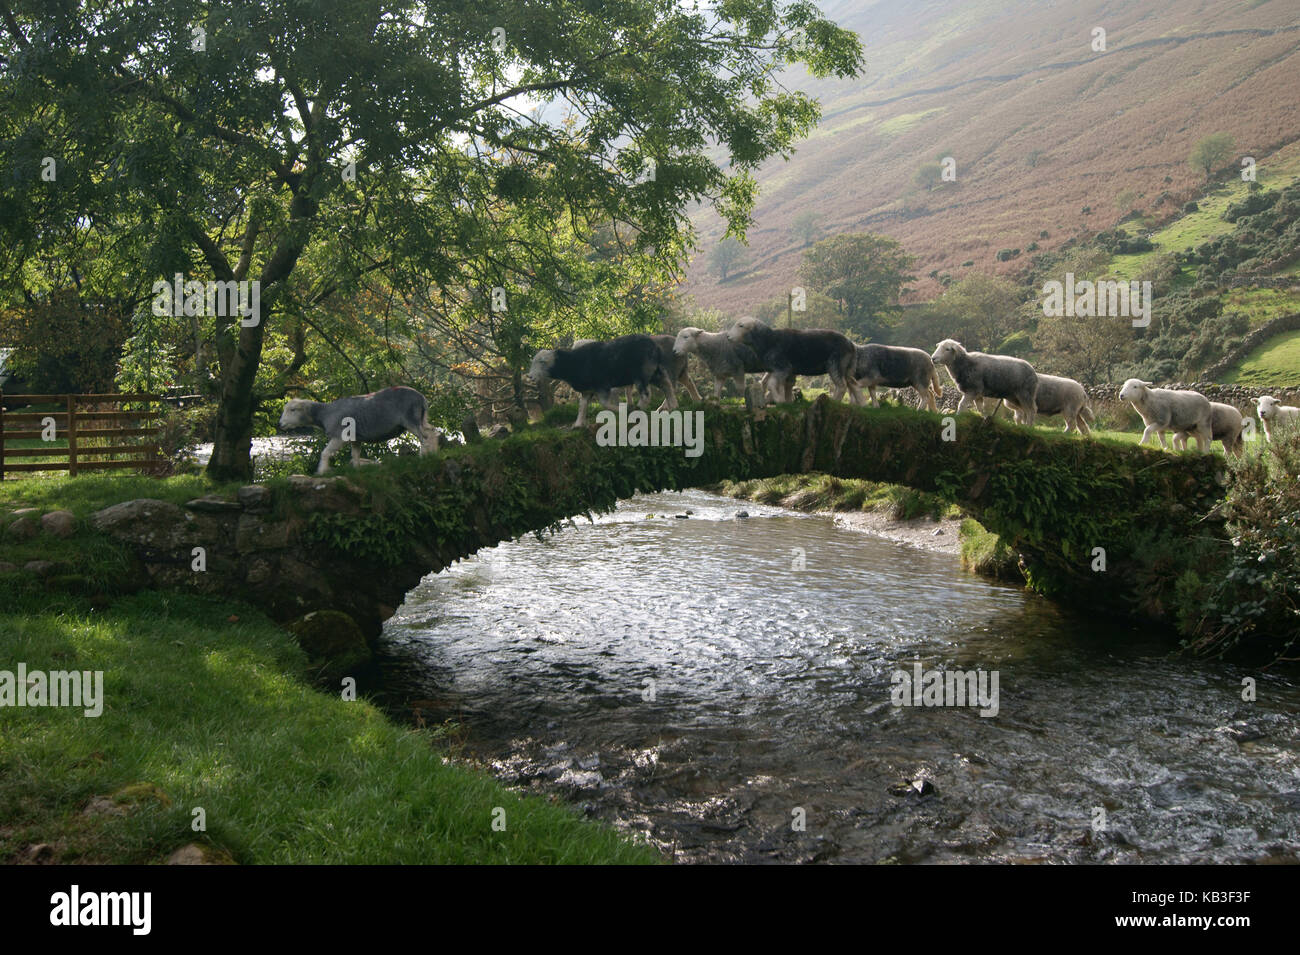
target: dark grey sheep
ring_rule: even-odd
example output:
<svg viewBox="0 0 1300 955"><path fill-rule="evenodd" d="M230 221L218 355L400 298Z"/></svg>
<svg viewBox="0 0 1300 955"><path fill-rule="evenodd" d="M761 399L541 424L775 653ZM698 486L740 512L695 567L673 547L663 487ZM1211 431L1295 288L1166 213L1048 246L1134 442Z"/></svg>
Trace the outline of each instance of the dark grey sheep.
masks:
<svg viewBox="0 0 1300 955"><path fill-rule="evenodd" d="M594 395L604 408L615 408L614 389L630 385L637 387L642 407L648 403L650 383L659 384L665 391L667 408L677 408L672 363L651 336L634 333L603 342L591 342L569 349L541 349L533 358L526 377L539 385L550 379L563 380L581 395ZM582 400L574 428L584 427L587 402Z"/></svg>
<svg viewBox="0 0 1300 955"><path fill-rule="evenodd" d="M354 466L361 461L358 443L386 441L408 430L421 440L421 454L437 452L439 433L429 422L427 416L428 402L424 395L409 387L395 386L368 395L347 397L326 403L294 398L286 402L279 423L281 429L312 426L320 427L329 438L320 459L316 474L323 474L328 470L333 456L346 440L351 446L352 462Z"/></svg>
<svg viewBox="0 0 1300 955"><path fill-rule="evenodd" d="M841 333L826 329L773 329L755 318L741 318L727 331L728 339L753 349L765 371L770 373L767 384L773 401L790 401L795 376L829 375L831 383L830 393L832 400L839 401L847 389L854 404L863 405L865 401L854 377L856 354L853 343Z"/></svg>
<svg viewBox="0 0 1300 955"><path fill-rule="evenodd" d="M872 344L855 346L856 357L855 378L859 386L866 386L873 406L878 405L876 391L877 387L898 388L914 387L930 411L937 411L936 399L942 395L942 388L936 368L929 354L920 349Z"/></svg>

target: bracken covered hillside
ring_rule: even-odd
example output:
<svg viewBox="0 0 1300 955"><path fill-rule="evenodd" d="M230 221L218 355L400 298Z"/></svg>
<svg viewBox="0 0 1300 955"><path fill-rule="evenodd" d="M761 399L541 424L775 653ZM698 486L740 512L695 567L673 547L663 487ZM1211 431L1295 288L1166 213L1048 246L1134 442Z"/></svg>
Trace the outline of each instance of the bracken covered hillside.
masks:
<svg viewBox="0 0 1300 955"><path fill-rule="evenodd" d="M1266 164L1269 153L1300 137L1300 9L1294 0L1150 0L1115 2L1088 0L936 0L928 2L825 0L820 5L838 22L859 32L868 58L866 74L856 81L788 80L823 101L823 122L789 162L774 160L762 172L756 226L749 232L750 263L721 284L709 268L707 252L722 234L717 219L701 212L702 247L684 287L700 303L738 313L784 293L792 282L804 241L793 236L792 223L807 209L816 214L822 235L869 230L895 237L919 257L917 272L1016 271L1025 260L995 261L1000 248L1055 247L1078 232L1109 228L1134 207L1171 213L1200 190L1203 179L1186 161L1196 140L1222 130L1236 140L1234 163L1247 154ZM918 169L949 155L956 161L956 183L917 182ZM939 287L922 277L910 299L931 299ZM1096 26L1106 30L1106 53L1091 50Z"/></svg>

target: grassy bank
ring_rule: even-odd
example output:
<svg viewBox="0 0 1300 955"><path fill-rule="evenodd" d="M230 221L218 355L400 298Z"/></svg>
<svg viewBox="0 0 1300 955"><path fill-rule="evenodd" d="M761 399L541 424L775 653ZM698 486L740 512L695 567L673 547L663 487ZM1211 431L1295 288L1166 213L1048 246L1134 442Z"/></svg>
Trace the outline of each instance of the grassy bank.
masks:
<svg viewBox="0 0 1300 955"><path fill-rule="evenodd" d="M147 593L120 599L102 611L0 592L3 669L104 671L104 706L97 719L70 708L0 708L0 860L103 863L152 863L191 841L237 863L640 863L657 861L658 854L547 800L511 794L487 775L445 762L446 745L435 732L398 727L365 700L352 702L311 688L303 680L307 662L289 634L249 608L174 594ZM193 831L194 810L203 809L207 832ZM504 808L505 831L493 831L493 812Z"/></svg>
<svg viewBox="0 0 1300 955"><path fill-rule="evenodd" d="M927 516L936 519L961 516L961 510L933 495L900 486L860 480L840 479L821 474L801 474L741 482L723 482L707 489L726 496L806 512L882 511L895 521L906 521ZM1002 579L1020 580L1016 556L998 537L972 518L966 518L960 526L960 550L962 566L977 573Z"/></svg>

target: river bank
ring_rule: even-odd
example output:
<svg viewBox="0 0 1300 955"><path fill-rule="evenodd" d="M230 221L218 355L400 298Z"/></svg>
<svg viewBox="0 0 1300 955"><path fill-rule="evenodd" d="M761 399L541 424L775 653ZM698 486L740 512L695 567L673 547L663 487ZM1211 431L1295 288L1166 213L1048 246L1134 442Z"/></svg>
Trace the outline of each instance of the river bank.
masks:
<svg viewBox="0 0 1300 955"><path fill-rule="evenodd" d="M899 486L859 480L839 479L820 474L805 474L742 482L723 482L705 489L727 497L781 507L803 513L823 513L832 516L837 525L930 552L959 556L965 569L996 579L1019 581L1016 557L998 538L973 519L964 516L960 509L934 496Z"/></svg>
<svg viewBox="0 0 1300 955"><path fill-rule="evenodd" d="M0 492L0 863L23 864L629 863L660 862L656 851L548 799L518 795L490 775L453 759L454 740L444 725L414 727L393 721L362 693L354 695L340 682L326 690L315 685L320 675L292 635L253 608L232 600L146 590L133 594L116 592L127 556L87 530L87 514L118 500L144 496L183 500L215 489L199 478L90 477L5 482ZM103 692L77 706L48 706L55 673L92 675L82 682ZM40 520L57 508L71 517L66 523ZM24 507L32 533L12 529ZM35 560L50 565L40 573L22 569Z"/></svg>

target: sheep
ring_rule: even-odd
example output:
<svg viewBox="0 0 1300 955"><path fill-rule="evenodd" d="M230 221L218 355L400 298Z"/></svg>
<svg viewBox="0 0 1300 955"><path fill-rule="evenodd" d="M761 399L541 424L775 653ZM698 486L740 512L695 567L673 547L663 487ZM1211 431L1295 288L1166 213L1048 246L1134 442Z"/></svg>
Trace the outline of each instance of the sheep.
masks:
<svg viewBox="0 0 1300 955"><path fill-rule="evenodd" d="M727 380L734 378L743 393L746 373L761 373L765 370L753 350L746 345L732 341L725 332L709 332L696 327L685 327L676 336L673 350L675 355L687 358L691 354L696 354L703 362L714 379L714 399L720 399Z"/></svg>
<svg viewBox="0 0 1300 955"><path fill-rule="evenodd" d="M1212 411L1209 399L1195 391L1180 391L1153 387L1152 383L1133 378L1125 382L1119 392L1119 400L1130 402L1141 416L1146 426L1138 444L1144 444L1153 433L1158 437L1161 448L1166 448L1163 431L1185 432L1196 435L1199 452L1207 452L1212 439Z"/></svg>
<svg viewBox="0 0 1300 955"><path fill-rule="evenodd" d="M1212 440L1220 440L1226 452L1239 457L1244 451L1243 436L1244 421L1241 412L1233 406L1217 402L1211 402L1211 420ZM1189 431L1181 430L1174 434L1171 442L1176 449L1185 450Z"/></svg>
<svg viewBox="0 0 1300 955"><path fill-rule="evenodd" d="M967 351L960 343L952 339L946 339L938 344L931 358L934 363L946 366L962 396L957 409L959 413L971 404L984 416L983 401L986 397L997 399L1012 399L1020 408L1024 423L1032 425L1037 411L1038 376L1028 362L1018 358ZM990 419L995 417L1001 405L1000 400L994 404Z"/></svg>
<svg viewBox="0 0 1300 955"><path fill-rule="evenodd" d="M664 388L668 409L675 409L677 405L671 364L659 346L648 334L632 334L618 337L607 342L591 342L568 349L541 349L535 355L525 376L539 386L551 378L564 381L582 396L593 394L604 408L614 408L613 389L634 384L640 395L643 408L648 402L650 385L652 381ZM578 418L572 427L579 429L586 426L587 400L580 401Z"/></svg>
<svg viewBox="0 0 1300 955"><path fill-rule="evenodd" d="M1038 373L1038 388L1035 401L1037 415L1061 415L1065 421L1065 433L1069 433L1072 429L1083 435L1090 434L1089 424L1094 420L1092 412L1087 403L1087 395L1083 386L1074 379ZM1023 410L1015 399L1006 399L1005 403L1012 409L1017 423L1023 423Z"/></svg>
<svg viewBox="0 0 1300 955"><path fill-rule="evenodd" d="M937 411L936 399L942 396L942 388L939 376L930 355L921 349L873 344L855 346L855 379L860 387L867 386L872 406L878 406L876 391L877 387L900 388L913 387L932 412Z"/></svg>
<svg viewBox="0 0 1300 955"><path fill-rule="evenodd" d="M1263 396L1256 399L1257 412L1268 442L1273 442L1273 429L1281 431L1300 423L1300 408L1281 405L1276 398L1269 396Z"/></svg>
<svg viewBox="0 0 1300 955"><path fill-rule="evenodd" d="M292 399L286 402L279 421L279 428L285 430L300 427L314 426L322 429L329 439L322 453L316 473L323 474L329 469L333 456L345 442L350 443L353 467L361 462L358 443L388 440L406 431L413 433L421 440L421 454L437 452L439 433L428 421L428 402L423 394L409 387L395 386L368 395L347 397L326 403L302 399Z"/></svg>
<svg viewBox="0 0 1300 955"><path fill-rule="evenodd" d="M741 318L726 332L730 341L750 347L757 356L762 367L769 372L767 387L774 401L789 401L792 397L793 380L796 375L828 375L831 381L831 399L839 402L847 388L854 405L863 405L865 401L854 377L856 354L853 343L844 335L833 330L775 329L754 318Z"/></svg>
<svg viewBox="0 0 1300 955"><path fill-rule="evenodd" d="M659 347L674 372L674 381L684 387L693 400L702 401L701 396L688 373L688 356L679 356L674 353L675 337L668 335L649 335ZM579 339L572 344L574 348L598 341L597 339ZM628 387L627 403L632 404L632 389ZM588 401L588 394L580 395L580 402L584 404ZM659 410L663 410L667 403L666 398ZM655 383L662 387L660 380L656 379Z"/></svg>

